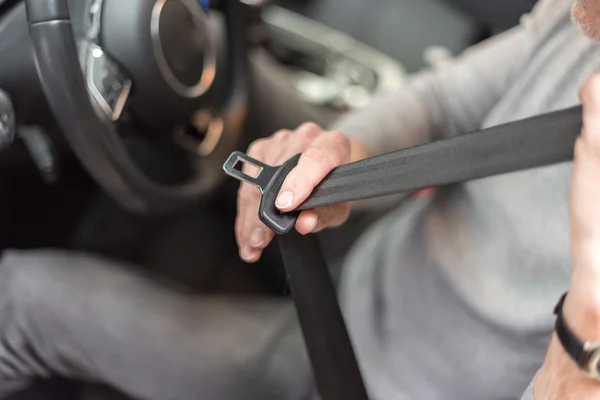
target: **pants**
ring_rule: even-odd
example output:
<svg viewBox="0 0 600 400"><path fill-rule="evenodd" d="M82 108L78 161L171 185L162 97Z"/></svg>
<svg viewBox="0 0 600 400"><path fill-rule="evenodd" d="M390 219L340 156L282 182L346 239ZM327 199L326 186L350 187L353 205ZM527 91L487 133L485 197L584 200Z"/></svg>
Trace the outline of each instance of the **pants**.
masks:
<svg viewBox="0 0 600 400"><path fill-rule="evenodd" d="M136 398L162 400L171 399L307 399L311 388L310 369L292 304L284 299L262 298L202 298L146 276L142 272L86 255L67 254L55 251L35 251L31 252L6 252L0 264L0 398L26 385L34 378L58 375L79 380L108 383Z"/></svg>
<svg viewBox="0 0 600 400"><path fill-rule="evenodd" d="M297 400L314 398L315 394L311 370L293 305L288 299L269 297L205 296L160 279L139 268L96 256L52 250L6 251L0 260L0 399L26 386L35 379L56 376L90 382L106 383L135 398L152 400L181 399L223 400L228 399L268 399ZM332 264L341 265L340 260L362 230L382 214L357 214L343 229L326 232L321 236Z"/></svg>

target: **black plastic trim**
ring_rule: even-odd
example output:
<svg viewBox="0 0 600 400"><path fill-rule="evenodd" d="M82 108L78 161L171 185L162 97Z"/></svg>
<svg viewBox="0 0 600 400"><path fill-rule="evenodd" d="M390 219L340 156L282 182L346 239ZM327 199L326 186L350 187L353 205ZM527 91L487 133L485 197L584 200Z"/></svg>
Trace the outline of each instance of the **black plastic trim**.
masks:
<svg viewBox="0 0 600 400"><path fill-rule="evenodd" d="M280 235L289 233L294 227L300 212L283 213L279 211L275 205L277 197L285 180L290 172L295 168L300 158L300 153L279 167L264 190L261 200L259 211L259 218L265 225L276 233Z"/></svg>
<svg viewBox="0 0 600 400"><path fill-rule="evenodd" d="M0 18L1 18L14 7L18 6L17 5L21 4L21 0L0 0Z"/></svg>

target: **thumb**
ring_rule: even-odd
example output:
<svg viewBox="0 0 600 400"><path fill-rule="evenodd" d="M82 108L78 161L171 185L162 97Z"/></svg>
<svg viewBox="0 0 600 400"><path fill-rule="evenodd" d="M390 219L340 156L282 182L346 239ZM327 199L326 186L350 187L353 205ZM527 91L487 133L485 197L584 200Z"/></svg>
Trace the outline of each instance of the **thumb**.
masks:
<svg viewBox="0 0 600 400"><path fill-rule="evenodd" d="M600 238L600 180L600 75L596 75L586 82L579 93L583 104L583 128L581 136L577 141L575 148L575 159L571 195L571 208L572 242L576 257L583 252L587 253L590 249L596 248Z"/></svg>
<svg viewBox="0 0 600 400"><path fill-rule="evenodd" d="M580 95L583 105L583 129L581 137L581 144L589 155L596 157L600 157L600 74L597 74L588 80L581 88Z"/></svg>

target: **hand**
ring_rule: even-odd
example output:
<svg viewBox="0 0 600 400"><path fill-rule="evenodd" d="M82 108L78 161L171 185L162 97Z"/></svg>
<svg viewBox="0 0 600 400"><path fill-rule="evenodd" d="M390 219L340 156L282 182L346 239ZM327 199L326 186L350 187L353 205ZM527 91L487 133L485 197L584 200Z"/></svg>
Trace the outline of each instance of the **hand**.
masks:
<svg viewBox="0 0 600 400"><path fill-rule="evenodd" d="M569 292L563 309L566 322L575 334L583 341L600 341L600 74L592 78L583 85L580 94L584 109L584 124L581 136L576 143L570 207L572 252L574 260L574 265ZM535 400L595 399L600 397L600 384L585 375L563 349L556 336L554 336L546 359L535 384Z"/></svg>
<svg viewBox="0 0 600 400"><path fill-rule="evenodd" d="M584 124L582 133L576 144L574 171L572 185L570 210L572 243L574 257L591 256L597 259L600 254L600 75L596 75L586 82L579 93L584 109ZM584 263L592 270L588 271L600 274L600 263Z"/></svg>
<svg viewBox="0 0 600 400"><path fill-rule="evenodd" d="M579 93L584 109L582 133L576 144L570 208L571 226L571 244L574 262L569 295L565 307L565 317L572 319L573 329L588 340L600 340L600 75L596 75L586 82Z"/></svg>
<svg viewBox="0 0 600 400"><path fill-rule="evenodd" d="M284 183L275 205L283 212L292 211L308 198L313 189L333 169L354 160L367 157L367 153L363 146L350 141L345 135L335 131L326 131L314 124L307 122L294 131L282 130L268 138L256 141L249 148L248 155L269 165L276 166L280 165L295 155L303 153L297 165L290 173ZM269 244L274 235L258 218L260 195L258 189L247 183L242 183L238 195L238 213L236 223L236 237L242 259L250 263L256 262L260 257L264 248ZM296 229L301 235L317 232L327 227L334 227L343 224L348 217L350 209L349 203L321 208L317 210L306 210L301 213L296 224ZM244 166L244 172L253 176L258 171L253 171L252 167Z"/></svg>

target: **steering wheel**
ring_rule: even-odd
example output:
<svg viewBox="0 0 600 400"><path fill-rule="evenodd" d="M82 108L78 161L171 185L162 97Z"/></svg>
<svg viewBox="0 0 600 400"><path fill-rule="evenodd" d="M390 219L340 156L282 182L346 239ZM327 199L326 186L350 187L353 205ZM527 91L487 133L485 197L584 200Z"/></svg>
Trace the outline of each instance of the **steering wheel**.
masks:
<svg viewBox="0 0 600 400"><path fill-rule="evenodd" d="M85 18L85 38L76 41L72 16L75 2L64 0L25 0L30 34L34 47L37 72L47 101L66 139L87 171L105 191L124 207L140 213L166 213L188 206L211 194L223 180L222 165L228 154L238 146L246 111L246 91L247 43L245 38L247 6L238 0L221 1L225 13L226 38L219 37L212 21L196 0L78 0L77 4L85 3L86 11L75 17ZM207 121L206 137L202 140L180 136L181 143L196 154L192 172L186 182L171 185L161 184L145 175L128 152L118 129L118 123L125 110L157 130L173 134L173 129L195 118Z"/></svg>

